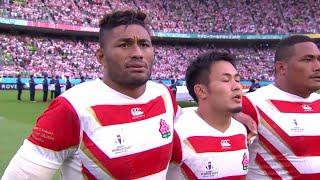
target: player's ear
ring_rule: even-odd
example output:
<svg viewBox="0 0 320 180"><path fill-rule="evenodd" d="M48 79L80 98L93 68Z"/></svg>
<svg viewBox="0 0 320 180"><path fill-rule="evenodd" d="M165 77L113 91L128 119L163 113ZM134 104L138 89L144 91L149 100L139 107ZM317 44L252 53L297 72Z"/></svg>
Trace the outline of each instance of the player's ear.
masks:
<svg viewBox="0 0 320 180"><path fill-rule="evenodd" d="M194 91L199 101L201 99L205 99L207 96L207 87L205 85L201 84L195 84L194 87Z"/></svg>
<svg viewBox="0 0 320 180"><path fill-rule="evenodd" d="M103 49L99 48L96 52L96 56L98 61L101 65L105 65L104 64L103 58L104 59Z"/></svg>
<svg viewBox="0 0 320 180"><path fill-rule="evenodd" d="M275 64L275 73L279 75L284 75L286 73L287 65L286 61L276 61Z"/></svg>

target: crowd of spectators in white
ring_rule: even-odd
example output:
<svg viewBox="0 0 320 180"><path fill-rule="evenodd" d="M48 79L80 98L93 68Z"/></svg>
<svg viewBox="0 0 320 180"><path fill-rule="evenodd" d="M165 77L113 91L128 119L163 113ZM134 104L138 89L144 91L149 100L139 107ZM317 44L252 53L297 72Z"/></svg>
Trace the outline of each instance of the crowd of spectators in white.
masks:
<svg viewBox="0 0 320 180"><path fill-rule="evenodd" d="M188 33L215 33L240 34L244 33L263 34L310 33L319 32L320 26L320 14L317 7L320 7L320 1L312 0L259 0L241 0L237 1L227 0L162 0L156 1L150 0L23 0L0 0L0 17L65 24L94 27L98 27L98 21L105 12L109 12L115 9L132 8L139 9L149 14L150 28L154 31ZM63 76L95 78L102 76L100 66L96 61L95 52L98 47L98 43L93 41L21 35L0 34L0 76L16 76L19 72L26 76L31 73L37 76L53 76L58 75ZM273 49L269 47L216 47L212 44L198 45L187 45L163 43L155 45L155 65L153 70L152 79L183 79L186 68L189 62L200 53L210 50L227 51L237 56L239 61L238 68L242 78L248 80L254 78L262 80L272 80Z"/></svg>
<svg viewBox="0 0 320 180"><path fill-rule="evenodd" d="M169 32L200 33L253 33L263 34L276 33L280 34L293 32L298 33L310 33L319 32L320 26L320 15L319 10L320 2L316 0L248 0L176 0L160 0L156 1L152 0L53 0L0 0L0 17L8 18L23 19L34 21L41 21L64 24L97 27L98 21L105 12L109 12L115 9L132 8L139 9L149 14L151 27L155 31Z"/></svg>
<svg viewBox="0 0 320 180"><path fill-rule="evenodd" d="M89 78L93 78L102 77L100 66L96 61L95 52L98 48L98 42L94 41L65 39L58 38L5 34L0 34L0 75L15 77L19 72L26 76L33 74L39 77L44 75L53 76L69 76L73 78L78 78L82 76ZM236 56L239 61L238 66L241 75L243 79L258 78L262 80L270 80L272 77L272 66L273 52L271 48L256 48L214 47L213 44L199 45L172 45L165 42L160 44L155 44L155 63L152 76L152 79L183 79L187 66L191 60L195 58L200 53L211 50L230 52Z"/></svg>

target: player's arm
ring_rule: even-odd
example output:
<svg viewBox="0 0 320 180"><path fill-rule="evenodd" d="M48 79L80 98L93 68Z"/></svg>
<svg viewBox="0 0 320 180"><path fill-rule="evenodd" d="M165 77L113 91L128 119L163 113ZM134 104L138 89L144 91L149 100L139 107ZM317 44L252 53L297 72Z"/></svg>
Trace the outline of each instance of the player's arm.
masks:
<svg viewBox="0 0 320 180"><path fill-rule="evenodd" d="M51 103L49 107L37 120L37 122L30 135L13 158L4 173L2 179L50 179L54 173L63 163L68 157L71 157L76 150L79 143L80 133L80 123L77 114L69 102L64 97L58 97Z"/></svg>
<svg viewBox="0 0 320 180"><path fill-rule="evenodd" d="M171 180L185 179L183 177L182 169L181 171L182 157L182 148L180 139L176 131L174 131L173 140L173 147L171 159L168 170L166 179Z"/></svg>
<svg viewBox="0 0 320 180"><path fill-rule="evenodd" d="M53 176L55 172L58 168L58 167L59 166L50 168L45 166L40 165L32 161L30 161L24 158L24 147L23 145L14 157L13 157L3 175L1 179L2 180L11 180L16 179L14 180L31 179L38 179L47 180L52 179Z"/></svg>

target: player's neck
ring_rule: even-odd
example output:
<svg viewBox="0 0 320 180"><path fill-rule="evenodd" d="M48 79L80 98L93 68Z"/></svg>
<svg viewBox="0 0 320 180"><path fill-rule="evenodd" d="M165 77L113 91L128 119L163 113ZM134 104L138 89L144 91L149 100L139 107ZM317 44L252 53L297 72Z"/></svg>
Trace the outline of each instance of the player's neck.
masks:
<svg viewBox="0 0 320 180"><path fill-rule="evenodd" d="M197 108L199 109L195 110L199 117L204 120L207 124L219 131L223 133L228 129L231 123L231 119L232 115L231 113L223 113L220 111L215 111L211 109L210 110L203 108Z"/></svg>
<svg viewBox="0 0 320 180"><path fill-rule="evenodd" d="M299 89L290 87L290 86L287 81L284 82L280 80L275 80L275 84L274 85L281 90L288 93L304 98L308 98L312 92L309 92L304 88Z"/></svg>
<svg viewBox="0 0 320 180"><path fill-rule="evenodd" d="M108 79L104 79L103 82L108 86L114 90L120 93L125 95L136 99L140 97L144 93L146 88L146 84L137 88L130 88L122 86Z"/></svg>

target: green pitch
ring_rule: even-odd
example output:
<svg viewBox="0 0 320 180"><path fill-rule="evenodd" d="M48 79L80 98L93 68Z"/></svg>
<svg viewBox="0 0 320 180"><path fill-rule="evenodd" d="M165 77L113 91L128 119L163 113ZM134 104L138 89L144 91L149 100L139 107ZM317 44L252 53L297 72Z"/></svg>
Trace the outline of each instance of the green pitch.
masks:
<svg viewBox="0 0 320 180"><path fill-rule="evenodd" d="M22 96L22 101L17 101L17 91L9 91L0 90L0 177L1 177L10 160L22 144L24 139L30 134L31 130L36 121L37 116L41 114L50 103L42 103L42 91L36 91L36 102L29 102L29 91L23 91ZM183 107L196 105L192 102L189 101L180 102L178 103ZM54 179L58 179L57 174Z"/></svg>
<svg viewBox="0 0 320 180"><path fill-rule="evenodd" d="M17 91L8 91L0 90L0 178L4 171L10 160L15 153L22 144L24 139L28 136L36 120L36 118L48 105L48 103L44 103L41 101L42 97L42 91L36 91L36 102L29 102L29 91L23 91L22 96L22 101L17 101Z"/></svg>

